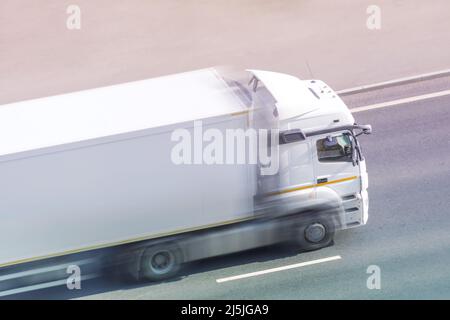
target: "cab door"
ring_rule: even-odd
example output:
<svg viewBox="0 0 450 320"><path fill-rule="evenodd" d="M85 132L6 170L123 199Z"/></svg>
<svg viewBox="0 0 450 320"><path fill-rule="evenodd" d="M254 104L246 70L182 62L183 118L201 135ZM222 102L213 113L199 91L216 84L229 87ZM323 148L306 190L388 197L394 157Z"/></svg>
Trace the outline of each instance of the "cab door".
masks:
<svg viewBox="0 0 450 320"><path fill-rule="evenodd" d="M360 191L359 174L359 168L357 164L354 160L354 149L353 137L349 131L343 131L341 132L336 132L319 135L313 137L312 145L313 159L315 171L315 179L316 187L327 187L333 189L340 197L347 198L352 196L356 197Z"/></svg>

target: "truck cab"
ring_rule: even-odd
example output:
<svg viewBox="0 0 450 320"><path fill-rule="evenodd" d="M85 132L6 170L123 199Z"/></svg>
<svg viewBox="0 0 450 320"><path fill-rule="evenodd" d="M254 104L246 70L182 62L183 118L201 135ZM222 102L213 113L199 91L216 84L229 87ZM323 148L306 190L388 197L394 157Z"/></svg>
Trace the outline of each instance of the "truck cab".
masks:
<svg viewBox="0 0 450 320"><path fill-rule="evenodd" d="M311 200L322 201L332 201L338 204L342 209L341 229L367 224L368 218L368 178L365 161L358 138L359 134L367 134L371 132L371 127L358 125L350 111L334 90L321 80L301 80L293 76L274 72L255 70L248 70L251 74L250 86L254 96L254 108L260 107L261 102L266 105L272 104L281 137L288 137L280 140L279 151L279 173L272 176L259 176L259 194L267 195L266 200L272 203L277 201L284 204L287 210L298 210L304 204L311 205Z"/></svg>

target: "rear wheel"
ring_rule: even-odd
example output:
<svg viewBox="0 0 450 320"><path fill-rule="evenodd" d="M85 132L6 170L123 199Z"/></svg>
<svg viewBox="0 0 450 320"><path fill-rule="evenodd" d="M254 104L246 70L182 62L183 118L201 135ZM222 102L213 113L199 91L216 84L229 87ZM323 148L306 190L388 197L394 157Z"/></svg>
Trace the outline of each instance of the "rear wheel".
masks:
<svg viewBox="0 0 450 320"><path fill-rule="evenodd" d="M158 245L147 248L144 252L141 261L141 277L148 280L154 281L158 281L170 278L176 275L180 269L181 261L181 253L178 247L172 244L165 244L161 245Z"/></svg>
<svg viewBox="0 0 450 320"><path fill-rule="evenodd" d="M304 250L308 251L315 250L328 246L333 242L335 231L335 226L332 219L323 218L322 216L317 218L308 218L303 221L295 228L294 233L295 242Z"/></svg>

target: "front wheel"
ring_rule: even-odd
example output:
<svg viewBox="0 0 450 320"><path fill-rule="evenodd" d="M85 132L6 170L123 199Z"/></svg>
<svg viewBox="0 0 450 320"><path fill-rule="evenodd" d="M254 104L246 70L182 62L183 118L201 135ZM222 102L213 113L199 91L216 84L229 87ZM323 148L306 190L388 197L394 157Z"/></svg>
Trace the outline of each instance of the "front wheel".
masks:
<svg viewBox="0 0 450 320"><path fill-rule="evenodd" d="M309 218L302 222L295 228L294 233L294 237L295 241L303 250L308 251L316 250L330 245L333 241L334 236L335 232L335 226L332 219L328 219L321 217L316 218Z"/></svg>

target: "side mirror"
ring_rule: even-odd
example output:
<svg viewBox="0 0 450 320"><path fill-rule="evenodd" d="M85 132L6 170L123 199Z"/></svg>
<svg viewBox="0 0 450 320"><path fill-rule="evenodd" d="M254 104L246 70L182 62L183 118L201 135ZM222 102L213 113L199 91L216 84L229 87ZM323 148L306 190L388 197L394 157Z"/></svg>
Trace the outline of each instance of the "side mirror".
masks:
<svg viewBox="0 0 450 320"><path fill-rule="evenodd" d="M306 135L304 133L301 129L293 129L289 130L283 131L279 133L279 144L286 144L305 140L306 139Z"/></svg>
<svg viewBox="0 0 450 320"><path fill-rule="evenodd" d="M361 125L364 134L371 134L372 132L372 126L370 125L363 125L362 127Z"/></svg>
<svg viewBox="0 0 450 320"><path fill-rule="evenodd" d="M350 155L351 153L352 162L353 166L356 166L358 164L359 160L357 150L357 143L355 139L351 136L350 137L351 143L351 147L349 146L350 149L349 154Z"/></svg>
<svg viewBox="0 0 450 320"><path fill-rule="evenodd" d="M370 125L355 125L354 128L356 129L360 129L363 130L359 133L355 135L358 136L362 134L371 134L372 132L372 126Z"/></svg>

